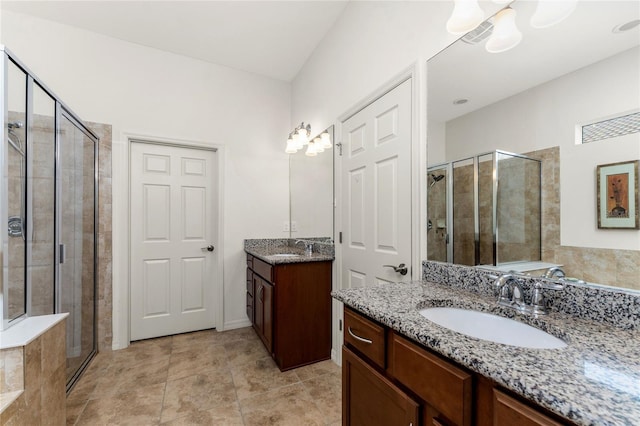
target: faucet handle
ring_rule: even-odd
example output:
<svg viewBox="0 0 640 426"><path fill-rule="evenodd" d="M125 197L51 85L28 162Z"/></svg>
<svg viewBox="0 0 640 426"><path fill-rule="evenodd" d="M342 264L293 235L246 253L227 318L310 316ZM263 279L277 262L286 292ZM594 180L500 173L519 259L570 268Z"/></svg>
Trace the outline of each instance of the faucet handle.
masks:
<svg viewBox="0 0 640 426"><path fill-rule="evenodd" d="M536 281L534 284L534 288L538 289L557 290L563 290L565 285L559 282L548 281L544 280L546 281Z"/></svg>

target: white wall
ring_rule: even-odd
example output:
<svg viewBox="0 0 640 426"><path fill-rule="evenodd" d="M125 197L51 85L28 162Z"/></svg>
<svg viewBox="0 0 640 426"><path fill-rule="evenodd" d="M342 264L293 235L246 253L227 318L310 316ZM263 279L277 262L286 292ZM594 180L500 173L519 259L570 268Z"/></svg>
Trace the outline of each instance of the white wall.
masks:
<svg viewBox="0 0 640 426"><path fill-rule="evenodd" d="M634 48L531 89L451 121L446 125L446 160L450 161L497 149L521 153L560 145L561 217L561 244L571 246L636 250L640 250L640 232L636 230L598 230L596 211L596 165L640 159L640 134L579 145L575 144L575 128L577 124L640 108L640 48Z"/></svg>
<svg viewBox="0 0 640 426"><path fill-rule="evenodd" d="M292 99L292 122L305 121L324 129L335 122L339 116L400 72L417 62L424 65L429 58L457 39L457 36L446 33L445 26L453 7L451 1L437 1L397 2L393 1L373 2L354 1L349 3L342 15L314 52L293 82ZM487 16L500 7L490 2L482 3Z"/></svg>
<svg viewBox="0 0 640 426"><path fill-rule="evenodd" d="M128 133L221 145L224 149L224 226L222 243L224 252L224 327L248 325L245 312L245 267L243 238L282 237L282 223L288 219L288 159L284 151L285 138L290 130L290 84L122 41L79 29L3 10L2 15L2 43L24 63L77 114L85 120L113 125L114 283L114 347L123 346L127 326L122 321L128 311L126 300L126 250L128 243L126 234L127 214L127 150L124 146Z"/></svg>

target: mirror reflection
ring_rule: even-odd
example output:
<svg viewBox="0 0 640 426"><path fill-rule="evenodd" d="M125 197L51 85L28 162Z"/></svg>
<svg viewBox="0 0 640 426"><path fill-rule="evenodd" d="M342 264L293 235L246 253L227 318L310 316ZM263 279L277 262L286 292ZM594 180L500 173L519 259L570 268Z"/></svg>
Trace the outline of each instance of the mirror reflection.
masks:
<svg viewBox="0 0 640 426"><path fill-rule="evenodd" d="M487 53L481 34L467 35L428 61L428 165L452 164L445 172L429 166L427 177L430 228L428 232L428 259L441 259L447 248L442 248L442 240L454 241L444 208L448 202L467 216L473 205L469 191L451 195L451 199L432 205L436 190L444 191L449 178L433 184L434 176L456 176L466 165L463 159L474 158L478 153L499 150L517 153L540 161L541 215L540 263L529 268L561 265L567 276L582 279L588 282L640 289L640 230L603 230L597 228L596 193L596 166L603 164L640 159L640 57L640 27L632 23L640 17L639 2L609 1L579 2L575 11L561 23L547 28L532 28L530 22L536 2L514 1L510 6L517 12L516 23L522 34L522 42L512 49L501 53ZM610 131L598 140L582 143L582 126L610 121L630 114L636 125L624 126L624 131ZM497 200L497 227L519 213L506 208L518 204ZM505 194L515 193L522 198L538 183L524 176L524 188L511 187ZM465 263L469 260L455 259L455 244L447 259L456 263ZM514 235L525 235L514 226L505 228ZM511 180L497 183L503 189L512 184ZM538 269L521 269L537 274Z"/></svg>
<svg viewBox="0 0 640 426"><path fill-rule="evenodd" d="M334 220L334 210L333 206L334 194L333 176L334 170L334 146L312 156L305 155L305 150L301 150L294 154L289 154L290 182L290 238L310 238L314 237L321 238L333 238ZM318 133L319 135L325 132L329 134L332 146L334 139L334 125Z"/></svg>

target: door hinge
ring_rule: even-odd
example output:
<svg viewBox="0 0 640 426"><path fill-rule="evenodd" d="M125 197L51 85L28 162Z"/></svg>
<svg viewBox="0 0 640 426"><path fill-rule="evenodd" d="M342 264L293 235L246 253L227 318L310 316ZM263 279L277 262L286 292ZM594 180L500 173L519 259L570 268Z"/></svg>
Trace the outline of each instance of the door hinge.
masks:
<svg viewBox="0 0 640 426"><path fill-rule="evenodd" d="M342 150L343 144L341 143L336 143L335 146L338 147L339 151L338 153L340 157L341 156L343 155Z"/></svg>
<svg viewBox="0 0 640 426"><path fill-rule="evenodd" d="M338 241L341 245L342 243L342 233L340 230L339 234L339 238Z"/></svg>
<svg viewBox="0 0 640 426"><path fill-rule="evenodd" d="M339 331L342 331L343 327L342 325L342 321L340 318L339 323Z"/></svg>

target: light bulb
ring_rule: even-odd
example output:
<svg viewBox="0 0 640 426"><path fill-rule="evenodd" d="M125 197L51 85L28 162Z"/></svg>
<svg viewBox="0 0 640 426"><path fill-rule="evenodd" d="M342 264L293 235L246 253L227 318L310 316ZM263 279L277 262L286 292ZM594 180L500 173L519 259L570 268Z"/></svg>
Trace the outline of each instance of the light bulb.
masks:
<svg viewBox="0 0 640 426"><path fill-rule="evenodd" d="M317 153L321 153L324 152L324 147L320 137L316 137L313 141L314 147Z"/></svg>
<svg viewBox="0 0 640 426"><path fill-rule="evenodd" d="M328 132L324 131L320 136L322 143L323 148L325 149L329 149L332 147L331 138Z"/></svg>
<svg viewBox="0 0 640 426"><path fill-rule="evenodd" d="M314 141L310 141L308 144L307 149L305 153L306 156L316 156L317 154L317 153Z"/></svg>
<svg viewBox="0 0 640 426"><path fill-rule="evenodd" d="M567 18L576 8L578 0L538 0L536 10L532 16L529 24L534 28L544 28L552 26Z"/></svg>
<svg viewBox="0 0 640 426"><path fill-rule="evenodd" d="M464 34L476 28L484 19L484 13L480 7L477 0L454 0L454 9L451 16L447 22L446 26L448 33L459 35Z"/></svg>
<svg viewBox="0 0 640 426"><path fill-rule="evenodd" d="M290 138L287 142L285 152L289 154L293 154L296 153L299 148L297 147L296 142L292 139Z"/></svg>
<svg viewBox="0 0 640 426"><path fill-rule="evenodd" d="M495 26L492 34L485 46L486 50L491 53L498 53L506 51L518 45L522 39L522 34L518 29L515 22L516 11L508 7L507 7L496 14L493 24Z"/></svg>
<svg viewBox="0 0 640 426"><path fill-rule="evenodd" d="M307 144L309 142L308 138L307 131L304 127L302 127L296 131L296 136L298 144L302 146L303 145Z"/></svg>

